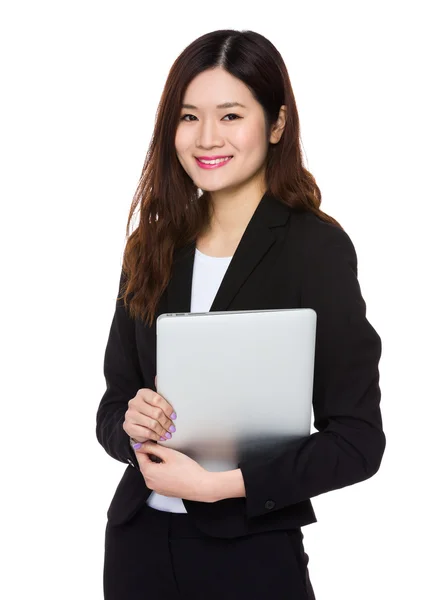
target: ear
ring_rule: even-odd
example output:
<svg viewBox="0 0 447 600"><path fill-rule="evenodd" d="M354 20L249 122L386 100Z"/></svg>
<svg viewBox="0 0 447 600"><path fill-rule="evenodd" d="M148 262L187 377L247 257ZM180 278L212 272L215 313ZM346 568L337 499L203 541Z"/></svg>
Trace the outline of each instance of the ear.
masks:
<svg viewBox="0 0 447 600"><path fill-rule="evenodd" d="M280 109L276 123L272 126L270 134L270 143L277 144L280 140L282 135L285 127L287 115L287 105L281 105Z"/></svg>

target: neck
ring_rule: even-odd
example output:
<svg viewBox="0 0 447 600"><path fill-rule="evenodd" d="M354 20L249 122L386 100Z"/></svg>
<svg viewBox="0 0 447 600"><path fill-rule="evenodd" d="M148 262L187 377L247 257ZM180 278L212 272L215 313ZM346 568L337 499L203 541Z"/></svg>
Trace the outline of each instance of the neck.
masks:
<svg viewBox="0 0 447 600"><path fill-rule="evenodd" d="M211 212L210 223L205 234L225 237L229 237L241 235L245 230L255 211L264 193L263 189L257 187L252 190L245 190L227 194L213 193L211 197Z"/></svg>

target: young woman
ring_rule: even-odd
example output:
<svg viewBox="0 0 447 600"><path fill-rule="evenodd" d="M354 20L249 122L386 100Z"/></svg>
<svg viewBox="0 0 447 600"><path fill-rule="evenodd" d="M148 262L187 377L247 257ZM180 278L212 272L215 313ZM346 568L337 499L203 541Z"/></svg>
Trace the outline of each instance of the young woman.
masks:
<svg viewBox="0 0 447 600"><path fill-rule="evenodd" d="M337 221L320 210L321 193L313 177L303 166L298 115L291 84L281 55L265 37L250 31L219 30L202 36L185 49L173 64L160 102L154 132L127 223L127 238L116 306L105 353L104 370L107 387L97 411L97 438L108 454L127 466L108 510L105 540L104 588L105 600L190 599L314 599L301 527L317 521L309 498L365 480L377 473L385 447L380 408L379 369L381 338L369 322L357 277L357 257L352 241ZM288 308L311 307L317 312L317 327L313 403L316 432L285 451L272 452L262 459L249 458L218 472L210 471L166 443L181 424L182 415L175 415L175 406L156 392L156 319L161 313ZM140 224L129 237L129 223L139 204ZM281 411L281 396L272 398L271 411Z"/></svg>

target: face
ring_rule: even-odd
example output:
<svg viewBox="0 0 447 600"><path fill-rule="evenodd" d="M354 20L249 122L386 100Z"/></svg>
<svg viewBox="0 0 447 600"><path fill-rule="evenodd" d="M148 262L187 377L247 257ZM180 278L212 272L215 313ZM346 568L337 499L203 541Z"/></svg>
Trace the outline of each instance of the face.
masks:
<svg viewBox="0 0 447 600"><path fill-rule="evenodd" d="M242 82L220 67L202 72L192 80L186 90L183 100L183 105L190 105L181 109L175 140L176 153L180 162L197 187L205 191L216 192L221 190L237 188L262 172L266 159L269 141L274 144L279 140L284 122L283 115L279 120L279 127L274 129L267 141L262 106L254 99L248 87ZM219 157L231 157L215 166L200 163L197 157L204 157L203 160ZM241 105L228 106L218 108L220 104L237 102Z"/></svg>

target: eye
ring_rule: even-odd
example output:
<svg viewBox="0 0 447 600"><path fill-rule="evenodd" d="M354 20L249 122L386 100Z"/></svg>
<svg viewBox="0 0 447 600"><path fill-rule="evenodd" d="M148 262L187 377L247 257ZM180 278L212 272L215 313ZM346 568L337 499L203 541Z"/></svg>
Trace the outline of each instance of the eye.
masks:
<svg viewBox="0 0 447 600"><path fill-rule="evenodd" d="M185 118L186 117L192 117L196 118L194 115L190 114L185 114L179 119L182 120L189 122L191 121ZM231 119L231 121L242 118L233 113L228 113L230 114L225 115L224 119L225 118L228 116L233 116L237 118L235 119Z"/></svg>

